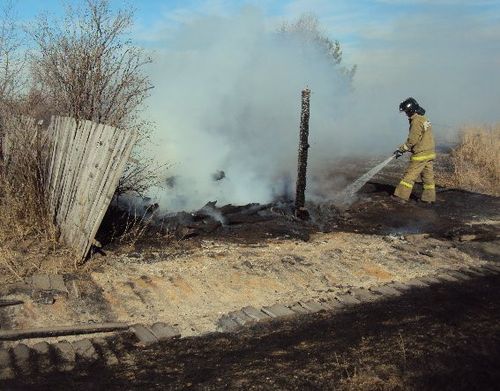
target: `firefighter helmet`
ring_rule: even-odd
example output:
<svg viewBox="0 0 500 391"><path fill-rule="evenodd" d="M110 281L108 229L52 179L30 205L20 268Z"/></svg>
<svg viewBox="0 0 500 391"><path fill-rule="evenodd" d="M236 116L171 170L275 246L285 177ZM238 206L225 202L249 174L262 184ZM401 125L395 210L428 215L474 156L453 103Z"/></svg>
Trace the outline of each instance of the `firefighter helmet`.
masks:
<svg viewBox="0 0 500 391"><path fill-rule="evenodd" d="M420 107L418 103L414 98L410 97L400 103L399 107L399 111L401 112L405 112L406 114L410 116L419 111Z"/></svg>

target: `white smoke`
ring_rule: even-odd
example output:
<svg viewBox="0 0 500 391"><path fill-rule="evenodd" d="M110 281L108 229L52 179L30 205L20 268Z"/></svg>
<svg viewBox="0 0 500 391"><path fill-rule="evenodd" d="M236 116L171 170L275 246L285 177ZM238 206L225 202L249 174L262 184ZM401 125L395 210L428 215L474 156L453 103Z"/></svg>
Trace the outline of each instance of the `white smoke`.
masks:
<svg viewBox="0 0 500 391"><path fill-rule="evenodd" d="M232 203L268 202L293 188L297 163L297 151L301 90L307 86L312 90L311 107L311 170L326 157L341 150L343 138L337 124L345 109L350 88L348 79L341 70L320 48L289 35L281 34L267 28L263 15L257 9L245 9L239 15L232 17L203 17L184 25L172 39L164 43L165 48L155 60L153 75L155 89L151 101L153 118L158 124L156 157L174 165L168 173L176 178L162 195L160 205L169 210L196 209L213 199L221 204ZM213 174L222 169L226 177L214 182Z"/></svg>
<svg viewBox="0 0 500 391"><path fill-rule="evenodd" d="M157 123L155 159L173 164L167 175L175 177L175 186L157 190L161 206L169 210L196 209L213 200L223 203L265 202L294 189L300 107L300 91L307 86L311 89L310 156L308 171L308 199L314 198L315 189L321 188L331 194L348 184L342 176L330 177L334 160L344 156L389 155L407 136L407 122L397 111L398 102L412 95L425 107L439 141L446 141L463 122L499 121L497 104L500 99L500 16L464 1L434 3L425 1L378 1L377 6L407 3L421 4L386 20L380 17L372 19L371 10L355 2L303 1L292 2L298 11L286 16L292 20L304 12L321 10L321 15L338 15L329 26L332 38L336 37L336 28L357 38L343 47L346 57L359 66L352 89L340 71L318 48L276 34L276 23L256 9L247 9L235 14L233 10L224 16L201 16L183 19L175 34L170 29L161 43L152 74L155 90L150 102L152 119ZM224 170L226 178L214 182L212 174Z"/></svg>

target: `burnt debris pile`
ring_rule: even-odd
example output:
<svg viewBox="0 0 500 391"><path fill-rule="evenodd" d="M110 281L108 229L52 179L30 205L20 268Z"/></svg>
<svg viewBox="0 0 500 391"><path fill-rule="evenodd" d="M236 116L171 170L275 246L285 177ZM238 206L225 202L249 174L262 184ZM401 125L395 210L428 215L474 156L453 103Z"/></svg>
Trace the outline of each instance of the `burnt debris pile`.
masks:
<svg viewBox="0 0 500 391"><path fill-rule="evenodd" d="M230 204L219 207L216 205L217 201L213 201L207 203L204 207L194 212L180 212L173 214L156 217L154 225L160 228L164 233L173 235L178 239L184 239L205 234L212 234L218 232L223 233L229 231L234 231L243 226L253 226L257 225L260 227L272 225L278 221L285 222L292 224L299 223L299 221L294 215L294 207L292 202L276 202L268 204L259 204L255 203L239 206Z"/></svg>
<svg viewBox="0 0 500 391"><path fill-rule="evenodd" d="M281 199L267 204L252 203L245 205L235 205L229 204L218 207L216 201L207 202L201 209L191 212L162 213L156 204L147 205L137 210L120 210L116 208L108 212L97 238L102 245L115 242L117 238L125 238L133 236L131 241L152 245L157 241L161 245L170 240L183 240L208 237L251 242L257 242L264 239L276 237L303 240L308 240L311 233L330 227L334 227L340 213L332 206L327 208L315 205L305 205L311 212L311 218L306 221L296 217L294 201Z"/></svg>

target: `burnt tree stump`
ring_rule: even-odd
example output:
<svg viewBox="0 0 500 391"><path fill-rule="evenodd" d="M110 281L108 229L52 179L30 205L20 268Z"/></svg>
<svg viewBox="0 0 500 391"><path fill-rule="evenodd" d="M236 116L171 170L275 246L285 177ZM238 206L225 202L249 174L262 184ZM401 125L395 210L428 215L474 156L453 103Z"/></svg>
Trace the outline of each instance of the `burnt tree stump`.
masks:
<svg viewBox="0 0 500 391"><path fill-rule="evenodd" d="M295 213L296 217L305 220L309 218L309 214L305 208L305 200L306 178L307 165L309 142L308 144L310 109L310 95L311 91L307 88L302 91L301 117L300 124L299 146L298 153L298 170L296 186L295 209Z"/></svg>

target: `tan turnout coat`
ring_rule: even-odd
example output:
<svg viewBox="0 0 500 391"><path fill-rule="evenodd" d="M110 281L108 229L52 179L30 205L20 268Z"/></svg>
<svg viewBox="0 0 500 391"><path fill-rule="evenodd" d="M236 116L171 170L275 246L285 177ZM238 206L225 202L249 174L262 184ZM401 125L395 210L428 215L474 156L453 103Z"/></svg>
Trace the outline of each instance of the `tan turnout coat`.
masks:
<svg viewBox="0 0 500 391"><path fill-rule="evenodd" d="M413 154L411 159L416 161L415 157L424 157L418 160L425 160L425 155L432 155L432 158L435 158L435 144L432 130L432 126L429 120L425 116L414 113L409 119L410 124L408 140L401 147L401 151L409 151Z"/></svg>
<svg viewBox="0 0 500 391"><path fill-rule="evenodd" d="M433 168L433 161L436 157L435 150L435 145L431 123L426 117L415 113L409 119L410 125L409 134L406 142L400 146L400 150L405 152L408 151L412 153L411 160L405 174L395 190L395 195L407 201L411 194L415 181L421 176L423 184L422 200L428 202L435 202L435 188Z"/></svg>

